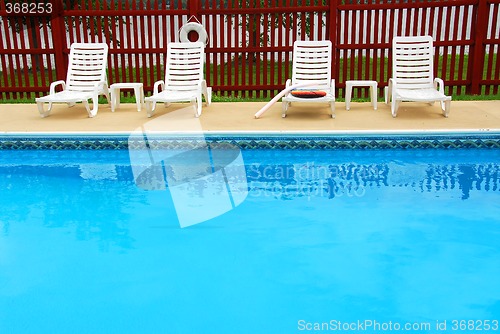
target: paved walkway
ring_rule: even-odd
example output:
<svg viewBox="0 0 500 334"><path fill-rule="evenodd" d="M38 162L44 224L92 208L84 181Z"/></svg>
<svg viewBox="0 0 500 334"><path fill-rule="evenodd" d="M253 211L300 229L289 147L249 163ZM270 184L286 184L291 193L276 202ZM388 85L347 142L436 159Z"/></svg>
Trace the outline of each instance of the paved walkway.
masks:
<svg viewBox="0 0 500 334"><path fill-rule="evenodd" d="M42 119L39 115L35 104L0 104L0 133L25 132L129 132L140 128L157 131L234 131L238 132L253 131L317 131L346 132L367 131L382 132L405 131L481 131L500 132L500 101L453 101L451 107L450 118L444 118L437 103L433 106L421 103L402 103L397 118L392 118L389 106L379 102L379 110L373 110L369 102L351 104L351 111L346 111L344 102L336 102L336 119L329 117L329 107L306 103L291 105L286 119L281 118L281 103L277 103L257 120L253 116L266 102L238 103L214 103L208 107L204 107L201 118L195 118L193 108L188 104L172 104L168 109L159 104L156 114L151 118L147 118L145 111L137 112L135 104L122 104L118 110L113 113L108 105L100 105L98 115L94 118L88 118L85 108L80 104L70 108L63 104L55 105L50 116Z"/></svg>

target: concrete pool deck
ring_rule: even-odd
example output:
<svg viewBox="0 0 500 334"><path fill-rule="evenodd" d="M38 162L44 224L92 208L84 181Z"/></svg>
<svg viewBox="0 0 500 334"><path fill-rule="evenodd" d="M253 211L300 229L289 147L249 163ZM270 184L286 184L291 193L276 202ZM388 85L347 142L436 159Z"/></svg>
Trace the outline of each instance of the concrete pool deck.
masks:
<svg viewBox="0 0 500 334"><path fill-rule="evenodd" d="M106 103L99 106L99 111L96 117L90 119L82 103L70 108L65 104L55 104L51 114L48 118L41 118L35 104L0 104L0 132L4 134L14 133L51 132L59 133L72 132L90 132L95 133L130 132L138 129L167 132L199 131L210 132L298 132L303 131L334 132L391 132L422 131L426 132L441 131L473 131L500 132L500 101L452 101L451 110L449 118L443 117L438 103L432 106L424 103L402 103L396 118L391 117L390 106L379 102L377 111L372 109L370 102L352 102L350 111L346 111L344 102L336 102L336 119L329 117L329 106L303 103L291 106L285 119L281 118L281 102L277 103L258 119L254 119L254 114L264 106L267 102L223 102L213 103L208 107L203 106L203 112L200 118L195 118L193 108L188 104L172 104L168 109L158 104L156 114L151 118L147 118L145 110L138 112L134 103L122 104L114 113Z"/></svg>

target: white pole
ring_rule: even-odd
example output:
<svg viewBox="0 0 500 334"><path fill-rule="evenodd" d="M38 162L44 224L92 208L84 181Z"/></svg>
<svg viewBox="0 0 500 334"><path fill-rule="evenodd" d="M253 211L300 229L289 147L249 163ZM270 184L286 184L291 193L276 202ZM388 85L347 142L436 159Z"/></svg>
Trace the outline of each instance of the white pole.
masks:
<svg viewBox="0 0 500 334"><path fill-rule="evenodd" d="M305 87L318 85L318 82L311 82L307 83L303 83L289 86L289 87L284 89L255 114L255 118L258 118L265 112L275 103L282 97L289 92L295 89Z"/></svg>

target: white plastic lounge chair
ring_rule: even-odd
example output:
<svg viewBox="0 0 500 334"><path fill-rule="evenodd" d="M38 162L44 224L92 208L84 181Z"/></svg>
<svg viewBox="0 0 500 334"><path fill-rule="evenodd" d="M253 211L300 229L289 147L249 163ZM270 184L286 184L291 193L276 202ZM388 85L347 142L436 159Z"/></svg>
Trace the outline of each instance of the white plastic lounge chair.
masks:
<svg viewBox="0 0 500 334"><path fill-rule="evenodd" d="M170 42L167 47L167 55L165 73L165 79L155 82L153 90L153 95L145 98L148 117L151 117L154 113L157 102L168 104L172 102L190 102L196 105L195 117L200 116L202 111L202 94L205 98L206 104L210 105L212 92L211 87L207 87L203 74L204 54L204 45L202 42L186 43L178 43Z"/></svg>
<svg viewBox="0 0 500 334"><path fill-rule="evenodd" d="M49 115L52 108L52 103L67 103L71 106L78 102L82 102L87 110L89 117L93 117L97 114L98 108L98 95L105 95L109 104L109 91L106 71L107 67L108 47L107 43L73 43L70 49L68 70L66 81L61 80L51 83L49 95L35 99L41 116L45 117ZM87 101L92 98L93 107L91 110ZM56 92L57 85L62 85L62 91ZM49 107L47 111L44 110L44 103L49 103Z"/></svg>
<svg viewBox="0 0 500 334"><path fill-rule="evenodd" d="M391 109L393 117L396 117L399 105L402 101L425 102L433 103L439 100L444 116L448 117L450 109L451 97L444 94L444 83L442 79L438 78L434 78L433 63L434 50L433 45L433 40L431 36L419 36L417 37L394 37L392 54L393 56L393 69L392 76L389 80L388 86L385 91L385 103L388 104L392 97Z"/></svg>
<svg viewBox="0 0 500 334"><path fill-rule="evenodd" d="M307 85L308 90L319 90L326 93L324 97L308 98L304 98L293 96L293 90L284 95L282 102L282 117L286 117L288 108L291 102L326 102L330 104L332 118L335 118L335 80L331 79L332 43L328 40L323 41L294 41L293 55L292 78L286 81L286 88L297 85L312 83L314 86Z"/></svg>

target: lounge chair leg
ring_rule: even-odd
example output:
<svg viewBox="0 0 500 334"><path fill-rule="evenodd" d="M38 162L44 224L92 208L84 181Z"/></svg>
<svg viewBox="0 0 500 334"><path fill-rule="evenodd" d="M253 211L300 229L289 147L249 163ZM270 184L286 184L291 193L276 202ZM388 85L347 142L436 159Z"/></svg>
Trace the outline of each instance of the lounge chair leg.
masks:
<svg viewBox="0 0 500 334"><path fill-rule="evenodd" d="M156 104L156 102L146 101L145 104L146 109L147 113L147 117L149 118L153 116L155 110Z"/></svg>
<svg viewBox="0 0 500 334"><path fill-rule="evenodd" d="M206 102L206 106L210 106L212 97L212 87L207 87L205 97Z"/></svg>
<svg viewBox="0 0 500 334"><path fill-rule="evenodd" d="M282 118L285 118L287 115L287 111L290 103L288 102L282 102Z"/></svg>
<svg viewBox="0 0 500 334"><path fill-rule="evenodd" d="M93 107L91 111L88 101L85 100L81 103L83 103L87 111L90 118L92 118L96 116L97 112L98 104L96 103L98 102L93 99Z"/></svg>
<svg viewBox="0 0 500 334"><path fill-rule="evenodd" d="M393 92L393 84L392 79L389 79L388 86L387 85L384 89L384 94L385 104L390 104L388 103L392 100Z"/></svg>
<svg viewBox="0 0 500 334"><path fill-rule="evenodd" d="M70 102L68 103L67 104L69 108L76 106L75 105L77 104L74 102Z"/></svg>
<svg viewBox="0 0 500 334"><path fill-rule="evenodd" d="M203 81L201 85L201 91L204 98L205 98L206 106L210 106L211 102L212 94L212 88L207 86L205 81Z"/></svg>
<svg viewBox="0 0 500 334"><path fill-rule="evenodd" d="M44 108L44 103L42 102L37 102L37 104L38 110L42 118L49 116L51 107L49 107L49 110L45 111Z"/></svg>
<svg viewBox="0 0 500 334"><path fill-rule="evenodd" d="M399 101L393 99L391 104L391 108L392 116L395 118L397 115L397 111L399 107Z"/></svg>
<svg viewBox="0 0 500 334"><path fill-rule="evenodd" d="M194 101L195 113L195 117L199 117L201 116L202 108L202 100L201 96Z"/></svg>
<svg viewBox="0 0 500 334"><path fill-rule="evenodd" d="M370 86L369 91L370 91L371 99L372 106L374 110L377 110L378 106L377 104L378 102L378 93L377 89L373 86Z"/></svg>
<svg viewBox="0 0 500 334"><path fill-rule="evenodd" d="M103 93L107 100L109 106L111 106L111 102L109 89L106 84L106 86L104 86L104 90ZM135 95L136 97L137 99L137 95Z"/></svg>
<svg viewBox="0 0 500 334"><path fill-rule="evenodd" d="M335 102L333 101L331 102L330 103L331 113L331 117L334 118L336 117L335 110Z"/></svg>
<svg viewBox="0 0 500 334"><path fill-rule="evenodd" d="M451 101L452 100L446 100L445 102L444 100L444 104L443 113L444 117L448 118L450 109Z"/></svg>

